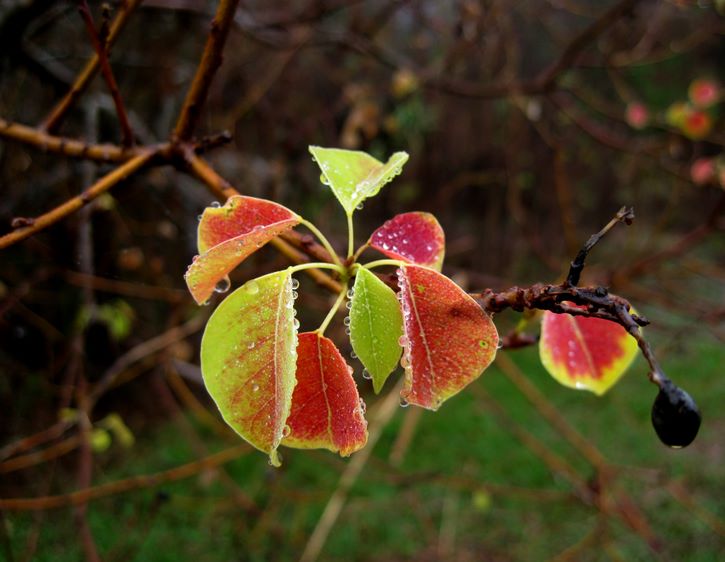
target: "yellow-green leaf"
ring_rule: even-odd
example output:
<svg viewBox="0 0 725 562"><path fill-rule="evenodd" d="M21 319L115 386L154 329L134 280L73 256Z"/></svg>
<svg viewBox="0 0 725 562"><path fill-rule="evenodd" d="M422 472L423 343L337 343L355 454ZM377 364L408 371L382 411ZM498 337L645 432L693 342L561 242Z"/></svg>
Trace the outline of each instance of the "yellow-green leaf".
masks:
<svg viewBox="0 0 725 562"><path fill-rule="evenodd" d="M297 333L294 321L292 279L289 270L269 274L250 281L229 295L217 308L207 323L201 346L201 364L204 383L226 422L242 437L253 446L269 455L271 464L278 466L280 462L276 450L282 439L290 409L295 380Z"/></svg>
<svg viewBox="0 0 725 562"><path fill-rule="evenodd" d="M351 215L354 211L364 200L377 194L383 186L400 173L409 156L406 152L398 152L393 154L385 164L364 152L311 146L308 148L322 171L321 181L330 187L348 215Z"/></svg>

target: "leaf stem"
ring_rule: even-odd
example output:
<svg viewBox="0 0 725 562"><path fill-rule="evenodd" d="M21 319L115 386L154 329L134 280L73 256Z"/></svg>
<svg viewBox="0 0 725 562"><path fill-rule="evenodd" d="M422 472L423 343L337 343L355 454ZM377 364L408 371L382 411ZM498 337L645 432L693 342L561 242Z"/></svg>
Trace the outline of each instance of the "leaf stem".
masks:
<svg viewBox="0 0 725 562"><path fill-rule="evenodd" d="M380 259L382 260L377 260L370 262L366 264L362 264L362 267L365 267L367 269L372 269L377 267L386 266L393 266L400 267L406 264L402 260L386 259Z"/></svg>
<svg viewBox="0 0 725 562"><path fill-rule="evenodd" d="M369 246L369 245L370 244L366 243L362 245L355 252L353 256L353 262L357 262L357 261L359 257Z"/></svg>
<svg viewBox="0 0 725 562"><path fill-rule="evenodd" d="M330 310L320 326L316 331L320 336L324 335L325 331L332 320L343 301L346 295L346 286L339 294L334 304Z"/></svg>
<svg viewBox="0 0 725 562"><path fill-rule="evenodd" d="M348 237L348 249L347 258L351 258L354 253L354 231L353 224L352 213L347 213Z"/></svg>
<svg viewBox="0 0 725 562"><path fill-rule="evenodd" d="M294 273L305 270L312 269L328 269L335 270L343 276L346 274L346 270L342 265L329 263L325 262L309 262L307 263L299 264L289 267L290 273Z"/></svg>
<svg viewBox="0 0 725 562"><path fill-rule="evenodd" d="M338 266L342 267L341 262L337 253L332 247L329 241L322 233L312 222L302 218L301 223L309 229L318 239L328 253L329 253L332 260Z"/></svg>

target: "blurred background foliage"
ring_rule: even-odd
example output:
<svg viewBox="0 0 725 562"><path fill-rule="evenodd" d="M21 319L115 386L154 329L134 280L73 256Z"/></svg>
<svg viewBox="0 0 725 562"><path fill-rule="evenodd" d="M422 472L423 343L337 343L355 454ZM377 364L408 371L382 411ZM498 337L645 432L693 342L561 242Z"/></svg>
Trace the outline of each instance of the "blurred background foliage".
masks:
<svg viewBox="0 0 725 562"><path fill-rule="evenodd" d="M236 13L221 67L202 112L198 136L229 130L234 140L206 155L217 171L244 194L273 199L315 221L340 250L345 246L345 220L306 152L309 144L366 150L382 159L400 149L412 154L403 174L356 214L358 243L391 215L410 210L433 211L447 233L446 273L469 291L560 280L579 245L623 204L636 208L635 225L616 230L594 251L582 283L608 285L653 322L647 331L667 372L699 401L705 421L697 442L682 452L662 447L648 424L654 392L641 359L603 399L560 387L543 371L535 348L508 352L468 390L435 413L399 409L355 482L319 557L324 560L716 560L723 550L723 397L725 270L722 102L707 107L707 129L693 132L667 114L673 103L686 102L693 80L725 83L725 22L722 2L640 0L592 37L545 89L529 87L614 3L585 0L477 1L379 0L310 2L244 1ZM194 306L181 277L196 250L196 216L214 199L200 182L169 167L158 167L133 177L74 216L0 253L0 497L44 497L170 469L236 446L240 441L223 427L200 382L197 347L208 309ZM80 509L0 510L0 559L62 561L98 557L103 560L290 560L299 558L348 462L325 452L284 451L284 467L272 470L263 456L243 448L225 464L198 465L186 478L137 481ZM200 0L146 0L132 13L109 58L135 134L143 145L168 139L199 60L216 4ZM0 4L0 118L29 125L40 124L93 52L74 2L15 0ZM0 232L10 232L13 218L34 216L62 203L109 169L2 138L0 145ZM99 75L67 117L62 135L118 144L121 133L108 89ZM321 321L332 296L303 278L298 303L303 330ZM112 371L116 379L85 425L73 421L84 391ZM287 263L268 247L233 273L234 285ZM584 437L584 446L545 415L551 405ZM377 402L356 361L350 359L371 416ZM502 334L515 325L520 315L506 312L495 319ZM328 332L349 353L341 321ZM713 173L696 177L693 164L711 160ZM103 19L101 3L90 3L98 22Z"/></svg>

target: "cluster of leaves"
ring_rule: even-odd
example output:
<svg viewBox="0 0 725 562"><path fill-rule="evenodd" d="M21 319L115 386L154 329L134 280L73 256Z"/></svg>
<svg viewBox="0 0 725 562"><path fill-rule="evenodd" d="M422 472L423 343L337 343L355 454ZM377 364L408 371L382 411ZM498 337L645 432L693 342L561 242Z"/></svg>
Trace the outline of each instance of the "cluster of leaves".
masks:
<svg viewBox="0 0 725 562"><path fill-rule="evenodd" d="M373 232L365 244L355 251L353 244L353 213L400 172L409 155L397 152L385 164L363 152L310 146L310 151L321 170L321 183L330 187L348 217L349 239L347 259L343 262L316 226L275 202L237 195L222 205L211 205L201 216L198 229L198 252L184 278L196 303L205 304L214 292L228 292L230 285L228 274L249 255L280 234L300 224L310 228L330 254L331 261L300 264L249 281L226 297L210 317L202 339L201 364L204 382L226 422L249 443L269 455L271 465L280 465L277 447L324 448L345 456L363 447L368 439L364 405L352 376L353 371L333 341L323 333L345 300L350 313L345 322L354 353L365 368L363 378L371 379L375 393L379 393L399 362L405 370L400 405L411 404L434 410L481 375L495 357L500 338L491 318L474 299L441 272L445 249L444 231L430 213L412 212L397 215ZM545 312L540 347L543 366L562 384L603 394L624 372L635 356L638 344L618 325L604 320ZM342 288L334 305L320 327L313 331L300 332L294 303L299 282L292 275L309 268L332 270ZM387 284L372 271L382 266L396 267L397 283ZM386 258L362 264L357 260L367 247L382 253Z"/></svg>

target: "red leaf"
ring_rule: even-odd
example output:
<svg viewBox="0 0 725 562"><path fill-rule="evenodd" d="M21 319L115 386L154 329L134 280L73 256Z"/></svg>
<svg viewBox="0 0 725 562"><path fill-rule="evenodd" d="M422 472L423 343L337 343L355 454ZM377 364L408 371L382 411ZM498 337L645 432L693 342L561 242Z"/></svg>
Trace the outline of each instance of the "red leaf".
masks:
<svg viewBox="0 0 725 562"><path fill-rule="evenodd" d="M432 214L421 212L410 212L397 215L386 222L372 234L368 243L372 247L391 258L434 268L440 270L443 262L445 247L445 240L444 233L439 223Z"/></svg>
<svg viewBox="0 0 725 562"><path fill-rule="evenodd" d="M444 401L457 393L474 380L485 370L495 357L499 338L492 320L470 296L448 278L433 270L419 266L405 265L398 270L398 277L401 290L401 302L404 319L404 356L401 362L405 369L405 383L400 398L410 403L434 410Z"/></svg>
<svg viewBox="0 0 725 562"><path fill-rule="evenodd" d="M354 381L351 375L352 371L332 341L316 332L307 332L298 335L296 384L292 400L291 411L286 423L291 429L281 444L298 448L326 448L343 456L347 456L363 447L367 441L367 423L364 417L364 404L360 398Z"/></svg>
<svg viewBox="0 0 725 562"><path fill-rule="evenodd" d="M300 217L281 205L265 200L242 196L233 196L221 207L210 207L205 210L200 221L198 231L198 245L201 255L196 257L185 274L185 278L190 291L196 302L201 304L208 300L217 284L221 280L247 257L276 236L299 223Z"/></svg>
<svg viewBox="0 0 725 562"><path fill-rule="evenodd" d="M589 390L599 395L607 391L624 373L637 355L637 343L621 326L607 320L562 314L558 314L546 311L543 318L540 345L540 358L547 371L560 383L569 387Z"/></svg>

